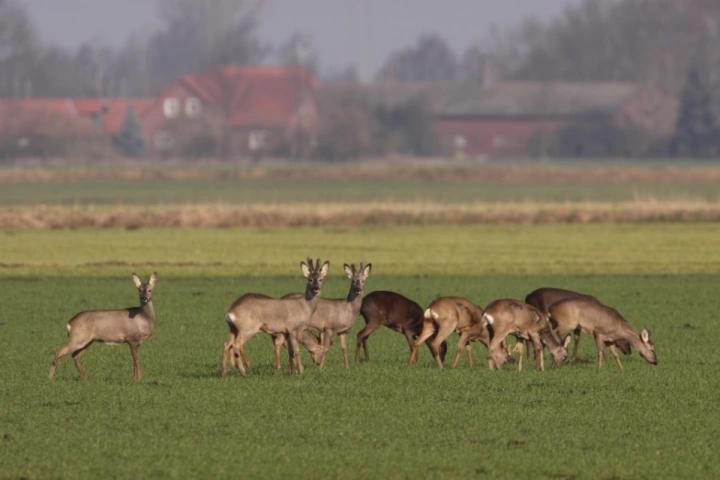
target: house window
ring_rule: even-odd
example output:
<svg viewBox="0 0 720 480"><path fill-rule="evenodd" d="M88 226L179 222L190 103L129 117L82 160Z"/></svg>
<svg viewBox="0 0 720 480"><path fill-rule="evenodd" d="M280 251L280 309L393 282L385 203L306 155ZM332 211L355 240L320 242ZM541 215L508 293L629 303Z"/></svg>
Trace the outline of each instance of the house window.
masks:
<svg viewBox="0 0 720 480"><path fill-rule="evenodd" d="M178 116L180 107L179 99L172 97L168 98L164 99L163 106L163 111L166 118L174 118Z"/></svg>
<svg viewBox="0 0 720 480"><path fill-rule="evenodd" d="M195 97L191 97L186 99L185 104L185 113L187 117L194 118L200 115L201 111L201 103L199 98Z"/></svg>
<svg viewBox="0 0 720 480"><path fill-rule="evenodd" d="M173 133L169 131L159 131L155 133L154 142L156 150L161 151L165 151L169 150L173 148L175 144L175 139Z"/></svg>
<svg viewBox="0 0 720 480"><path fill-rule="evenodd" d="M258 151L262 149L266 146L267 142L268 132L264 130L253 130L249 132L248 139L248 147L250 151L254 152Z"/></svg>
<svg viewBox="0 0 720 480"><path fill-rule="evenodd" d="M494 146L497 148L502 148L506 146L506 139L504 136L500 135L496 135L493 139Z"/></svg>

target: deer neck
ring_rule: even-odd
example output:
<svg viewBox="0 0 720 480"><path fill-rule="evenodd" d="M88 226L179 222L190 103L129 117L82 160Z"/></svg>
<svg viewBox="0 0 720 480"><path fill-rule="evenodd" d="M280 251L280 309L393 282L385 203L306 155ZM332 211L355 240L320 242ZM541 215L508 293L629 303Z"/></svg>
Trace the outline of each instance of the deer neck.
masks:
<svg viewBox="0 0 720 480"><path fill-rule="evenodd" d="M637 351L644 347L644 343L642 341L640 337L640 333L633 327L627 323L619 329L618 334L614 336L613 341L621 340L625 340L629 342Z"/></svg>
<svg viewBox="0 0 720 480"><path fill-rule="evenodd" d="M140 306L139 310L143 317L147 319L151 322L154 322L155 318L155 314L154 309L152 302L152 299L145 304Z"/></svg>
<svg viewBox="0 0 720 480"><path fill-rule="evenodd" d="M347 297L347 301L354 310L359 312L362 302L363 296L363 292L357 293L351 284L350 290Z"/></svg>
<svg viewBox="0 0 720 480"><path fill-rule="evenodd" d="M317 307L318 302L320 297L319 298L319 293L315 293L309 284L306 287L305 295L305 299L310 307L311 312L315 313L314 312Z"/></svg>

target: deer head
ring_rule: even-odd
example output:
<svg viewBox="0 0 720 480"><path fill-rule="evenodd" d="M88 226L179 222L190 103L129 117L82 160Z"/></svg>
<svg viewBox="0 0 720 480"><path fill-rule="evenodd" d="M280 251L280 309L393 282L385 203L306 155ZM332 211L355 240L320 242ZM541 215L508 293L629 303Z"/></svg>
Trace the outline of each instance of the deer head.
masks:
<svg viewBox="0 0 720 480"><path fill-rule="evenodd" d="M150 277L148 284L144 284L138 276L134 273L132 274L132 278L135 285L138 289L139 293L139 298L142 306L148 303L152 300L152 291L154 287L157 280L157 274L155 271Z"/></svg>

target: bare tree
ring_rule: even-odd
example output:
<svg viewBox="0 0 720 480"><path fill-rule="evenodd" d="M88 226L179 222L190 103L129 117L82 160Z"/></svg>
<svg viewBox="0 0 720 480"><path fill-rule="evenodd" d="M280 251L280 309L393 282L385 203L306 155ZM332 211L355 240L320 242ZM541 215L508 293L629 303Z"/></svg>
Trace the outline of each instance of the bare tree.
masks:
<svg viewBox="0 0 720 480"><path fill-rule="evenodd" d="M12 97L28 96L32 95L32 74L37 62L40 50L37 34L24 8L18 3L12 0L0 0L0 95Z"/></svg>
<svg viewBox="0 0 720 480"><path fill-rule="evenodd" d="M443 38L435 34L422 34L415 45L391 54L381 69L378 75L378 81L397 81L401 82L438 81L456 80L458 76L458 62L455 54Z"/></svg>
<svg viewBox="0 0 720 480"><path fill-rule="evenodd" d="M312 75L317 76L319 72L317 53L311 37L307 34L303 33L295 33L276 49L275 53L282 65L289 66L297 66L303 68Z"/></svg>
<svg viewBox="0 0 720 480"><path fill-rule="evenodd" d="M211 8L206 3L193 0L158 0L158 13L163 25L160 31L151 38L148 45L151 70L154 76L166 84L183 74L207 70L218 65L229 64L248 64L257 63L267 54L267 49L259 41L256 34L259 12L264 2L260 0L213 0Z"/></svg>

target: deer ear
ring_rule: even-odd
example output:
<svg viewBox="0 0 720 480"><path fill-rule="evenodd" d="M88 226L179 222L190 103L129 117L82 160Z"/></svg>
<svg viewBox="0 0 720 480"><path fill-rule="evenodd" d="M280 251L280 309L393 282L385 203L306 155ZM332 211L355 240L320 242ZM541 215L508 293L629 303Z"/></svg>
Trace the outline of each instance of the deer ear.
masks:
<svg viewBox="0 0 720 480"><path fill-rule="evenodd" d="M571 336L569 335L567 335L563 343L563 347L566 349L567 349L569 345L571 340Z"/></svg>
<svg viewBox="0 0 720 480"><path fill-rule="evenodd" d="M351 268L351 267L346 264L344 264L344 271L346 275L348 278L352 278L353 276L353 272Z"/></svg>
<svg viewBox="0 0 720 480"><path fill-rule="evenodd" d="M139 288L142 286L142 282L140 278L134 273L133 272L132 277L133 281L136 287Z"/></svg>
<svg viewBox="0 0 720 480"><path fill-rule="evenodd" d="M302 274L303 272L304 277L309 278L310 274L310 268L304 263L306 262L301 262L300 266L301 268Z"/></svg>
<svg viewBox="0 0 720 480"><path fill-rule="evenodd" d="M156 286L155 285L157 280L157 273L155 272L154 271L150 277L149 281L149 285L152 287Z"/></svg>
<svg viewBox="0 0 720 480"><path fill-rule="evenodd" d="M328 261L326 261L322 266L320 270L320 275L324 278L327 274L329 270L330 262Z"/></svg>
<svg viewBox="0 0 720 480"><path fill-rule="evenodd" d="M362 273L365 277L369 276L369 275L371 271L371 263L369 263L362 269Z"/></svg>
<svg viewBox="0 0 720 480"><path fill-rule="evenodd" d="M650 335L648 330L647 329L643 329L640 336L643 343L648 343L650 338Z"/></svg>

